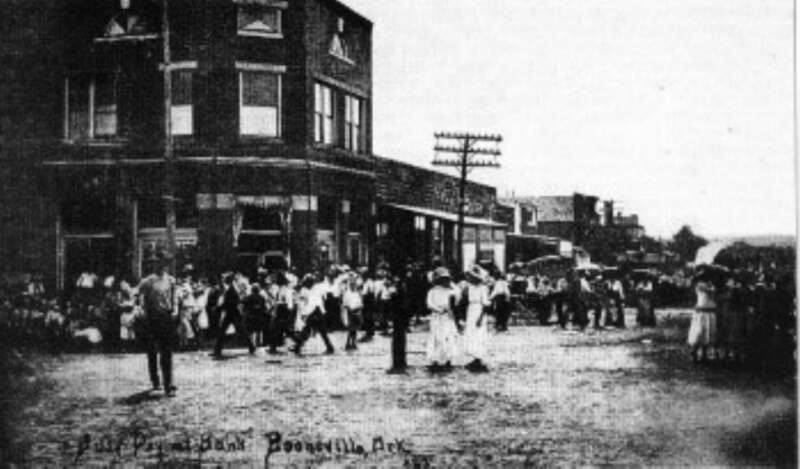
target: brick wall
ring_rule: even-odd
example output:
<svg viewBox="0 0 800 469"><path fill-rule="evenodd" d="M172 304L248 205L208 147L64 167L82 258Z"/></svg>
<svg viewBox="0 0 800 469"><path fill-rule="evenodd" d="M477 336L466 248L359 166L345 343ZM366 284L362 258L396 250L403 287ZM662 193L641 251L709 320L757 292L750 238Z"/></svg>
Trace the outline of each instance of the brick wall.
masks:
<svg viewBox="0 0 800 469"><path fill-rule="evenodd" d="M458 209L458 193L459 179L453 176L385 158L376 158L376 183L377 197L381 202L411 205L457 213ZM467 215L488 218L492 218L496 201L496 188L473 182L468 182L466 189L467 207Z"/></svg>

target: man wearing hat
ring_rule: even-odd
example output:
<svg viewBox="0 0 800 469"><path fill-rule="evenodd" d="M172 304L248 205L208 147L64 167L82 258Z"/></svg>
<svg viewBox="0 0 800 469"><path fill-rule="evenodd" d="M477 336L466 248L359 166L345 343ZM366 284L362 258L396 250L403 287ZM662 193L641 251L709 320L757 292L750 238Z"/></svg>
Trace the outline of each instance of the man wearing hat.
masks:
<svg viewBox="0 0 800 469"><path fill-rule="evenodd" d="M223 278L223 284L224 292L222 296L222 302L221 309L224 315L219 330L213 354L214 359L220 359L222 356L222 350L226 334L229 327L233 325L236 332L246 344L251 355L255 354L256 349L244 327L240 310L241 297L235 281L235 276L229 274Z"/></svg>
<svg viewBox="0 0 800 469"><path fill-rule="evenodd" d="M176 286L175 278L168 274L168 269L172 258L169 253L164 253L159 258L156 272L142 280L138 288L144 314L143 321L150 379L154 390L160 390L162 382L158 373L159 357L164 389L168 396L174 396L176 389L172 380L172 353L177 341L177 331L176 320L177 316L175 296Z"/></svg>

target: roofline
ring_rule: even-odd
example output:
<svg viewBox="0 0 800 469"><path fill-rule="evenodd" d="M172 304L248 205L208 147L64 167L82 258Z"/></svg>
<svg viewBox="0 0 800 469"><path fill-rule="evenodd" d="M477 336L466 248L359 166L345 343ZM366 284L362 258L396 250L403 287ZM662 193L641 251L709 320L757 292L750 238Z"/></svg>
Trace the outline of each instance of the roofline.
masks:
<svg viewBox="0 0 800 469"><path fill-rule="evenodd" d="M381 156L376 154L371 155L377 160L382 160L390 162L394 164L402 165L413 168L422 170L452 178L458 179L458 176L450 174L440 170L428 168L403 161L388 157ZM479 186L485 188L495 191L495 199L498 199L496 195L497 189L495 186L490 185L474 181L468 178L466 182L471 185Z"/></svg>
<svg viewBox="0 0 800 469"><path fill-rule="evenodd" d="M368 18L362 14L346 4L341 1L337 0L318 0L321 1L331 3L353 15L357 17L362 21L366 23L371 27L375 24Z"/></svg>

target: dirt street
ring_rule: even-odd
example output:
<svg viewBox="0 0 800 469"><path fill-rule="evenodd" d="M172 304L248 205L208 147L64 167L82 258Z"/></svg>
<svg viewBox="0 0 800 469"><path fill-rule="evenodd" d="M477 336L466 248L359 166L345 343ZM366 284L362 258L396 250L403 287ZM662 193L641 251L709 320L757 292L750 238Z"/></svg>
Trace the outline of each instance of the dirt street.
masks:
<svg viewBox="0 0 800 469"><path fill-rule="evenodd" d="M205 352L181 353L175 358L177 397L170 399L144 392L149 386L144 355L69 355L57 358L37 357L30 364L37 372L13 388L27 391L15 399L16 411L11 421L14 444L9 458L34 467L52 465L146 467L166 462L187 467L226 465L232 467L297 466L489 466L617 464L682 465L795 464L796 416L795 381L691 364L682 342L689 318L687 311L658 311L659 329L566 333L549 327L519 326L491 338L491 373L475 376L460 368L447 375L431 376L424 368L424 329L409 334L409 375L387 375L389 339L380 337L351 354L343 352L344 334L333 334L338 353L326 357L320 340L312 337L304 358L289 355L250 357L245 350L228 350L228 360L212 361Z"/></svg>

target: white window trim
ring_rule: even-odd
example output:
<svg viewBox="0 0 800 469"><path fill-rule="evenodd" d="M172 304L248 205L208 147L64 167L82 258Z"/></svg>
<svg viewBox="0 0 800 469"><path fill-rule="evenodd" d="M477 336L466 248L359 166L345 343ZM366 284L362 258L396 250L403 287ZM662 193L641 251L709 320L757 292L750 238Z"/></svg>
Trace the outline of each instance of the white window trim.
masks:
<svg viewBox="0 0 800 469"><path fill-rule="evenodd" d="M270 8L276 11L277 17L277 32L254 31L252 30L240 29L238 23L238 16L239 12L238 8L249 5L243 2L238 2L237 15L237 36L258 37L268 39L281 39L284 37L283 28L283 10L289 7L286 5L260 5L266 8Z"/></svg>
<svg viewBox="0 0 800 469"><path fill-rule="evenodd" d="M63 139L66 141L70 140L70 133L69 135L70 127L69 117L70 109L69 101L70 83L70 78L65 76L64 91L64 105L63 128Z"/></svg>
<svg viewBox="0 0 800 469"><path fill-rule="evenodd" d="M363 141L363 99L350 94L345 94L345 139L344 148L358 154L362 152L364 146ZM358 115L358 122L352 117L356 112Z"/></svg>
<svg viewBox="0 0 800 469"><path fill-rule="evenodd" d="M198 68L198 61L194 60L192 61L185 61L171 62L167 68L171 71L182 70L193 70ZM164 71L165 67L163 63L159 63L158 67L160 71Z"/></svg>
<svg viewBox="0 0 800 469"><path fill-rule="evenodd" d="M277 72L273 70L281 67L285 72L285 66L280 66L264 65L271 68L267 70L259 68L255 68L240 67L241 62L236 62L238 78L239 94L238 104L239 114L239 137L255 138L278 139L282 138L282 81L283 77L282 72ZM243 103L243 73L250 71L255 71L271 73L277 75L277 83L278 91L277 95L276 124L276 135L256 134L246 134L242 133L241 118ZM260 66L259 64L249 64Z"/></svg>
<svg viewBox="0 0 800 469"><path fill-rule="evenodd" d="M129 35L124 35L105 37L98 37L94 38L94 43L111 42L136 41L142 41L155 39L159 38L159 34L155 33L147 33L149 34Z"/></svg>
<svg viewBox="0 0 800 469"><path fill-rule="evenodd" d="M256 37L267 39L284 39L283 26L283 13L281 8L273 7L267 7L272 8L276 11L277 17L277 32L256 31L254 30L240 29L237 23L237 36Z"/></svg>
<svg viewBox="0 0 800 469"><path fill-rule="evenodd" d="M235 68L239 71L256 71L273 73L278 74L282 74L287 72L287 68L286 65L272 64L249 62L239 61L235 61Z"/></svg>
<svg viewBox="0 0 800 469"><path fill-rule="evenodd" d="M314 142L316 145L333 146L337 144L336 137L336 92L335 88L325 83L319 82L314 82L314 97ZM326 114L325 101L326 90L330 96L330 114ZM325 130L327 121L330 120L330 132L326 134ZM316 102L318 97L317 92L318 88L320 91L321 103ZM319 124L322 128L318 128L316 118L318 114L321 118ZM317 132L319 132L321 138L317 140ZM320 111L317 110L318 103L320 107Z"/></svg>
<svg viewBox="0 0 800 469"><path fill-rule="evenodd" d="M330 51L329 54L334 57L348 64L348 65L355 66L356 62L352 59L340 54L335 53L332 51Z"/></svg>

